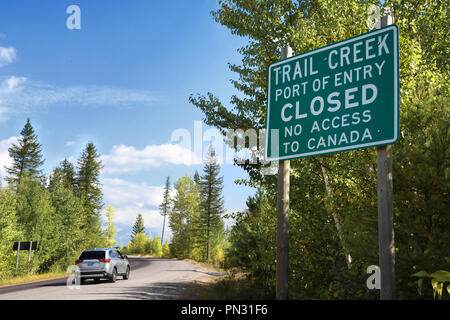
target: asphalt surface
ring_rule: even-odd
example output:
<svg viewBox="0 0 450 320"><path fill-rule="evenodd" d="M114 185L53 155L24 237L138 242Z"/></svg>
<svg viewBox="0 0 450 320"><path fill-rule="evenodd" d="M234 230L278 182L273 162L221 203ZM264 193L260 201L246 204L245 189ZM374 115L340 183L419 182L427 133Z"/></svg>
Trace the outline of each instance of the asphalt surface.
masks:
<svg viewBox="0 0 450 320"><path fill-rule="evenodd" d="M67 277L11 286L0 287L0 300L114 300L118 299L123 300L135 299L169 300L176 299L191 282L202 277L217 277L224 274L220 272L211 271L185 261L155 258L129 257L131 268L130 279L124 281L120 275L115 283L102 279L98 284L88 280L85 285L79 286L73 285L67 285L68 279Z"/></svg>

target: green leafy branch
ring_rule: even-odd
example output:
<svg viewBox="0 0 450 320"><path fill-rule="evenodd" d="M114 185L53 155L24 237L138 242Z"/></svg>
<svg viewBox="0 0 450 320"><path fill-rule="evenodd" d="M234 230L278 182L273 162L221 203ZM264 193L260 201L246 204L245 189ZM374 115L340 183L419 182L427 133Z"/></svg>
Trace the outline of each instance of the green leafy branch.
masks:
<svg viewBox="0 0 450 320"><path fill-rule="evenodd" d="M412 275L412 276L420 278L418 281L418 291L421 296L422 294L422 290L423 280L426 278L431 278L431 284L433 288L433 297L435 300L437 292L439 300L441 300L445 281L446 282L450 282L450 272L443 270L439 270L435 272L430 274L423 270ZM448 293L450 294L450 285L447 285L446 288Z"/></svg>

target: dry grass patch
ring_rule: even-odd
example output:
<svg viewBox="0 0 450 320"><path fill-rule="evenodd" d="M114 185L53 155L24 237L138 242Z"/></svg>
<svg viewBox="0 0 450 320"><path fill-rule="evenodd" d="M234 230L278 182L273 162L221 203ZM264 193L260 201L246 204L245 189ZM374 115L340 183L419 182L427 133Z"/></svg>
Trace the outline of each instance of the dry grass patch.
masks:
<svg viewBox="0 0 450 320"><path fill-rule="evenodd" d="M215 271L224 271L224 270L213 265L207 263L199 262L194 260L188 259L184 259L182 260L190 263L201 267L208 270Z"/></svg>
<svg viewBox="0 0 450 320"><path fill-rule="evenodd" d="M249 278L247 273L237 270L229 270L224 276L211 276L205 275L198 278L188 286L178 298L181 300L229 300L252 299L264 299L266 296L255 295L255 291L252 282Z"/></svg>
<svg viewBox="0 0 450 320"><path fill-rule="evenodd" d="M57 278L68 276L68 274L67 273L59 272L60 273L53 272L55 273L50 273L31 275L27 275L21 276L5 279L0 279L0 286L12 285L26 283Z"/></svg>

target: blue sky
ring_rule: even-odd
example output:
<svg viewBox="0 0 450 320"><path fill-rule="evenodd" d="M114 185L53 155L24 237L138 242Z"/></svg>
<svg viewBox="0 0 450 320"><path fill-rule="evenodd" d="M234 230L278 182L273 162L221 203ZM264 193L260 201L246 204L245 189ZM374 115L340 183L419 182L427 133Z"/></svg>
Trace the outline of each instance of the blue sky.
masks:
<svg viewBox="0 0 450 320"><path fill-rule="evenodd" d="M167 176L174 181L186 173L192 175L197 169L201 174L202 166L193 154L194 122L203 120L201 112L187 102L190 94L212 92L226 102L236 93L229 80L237 77L228 70L227 63L239 63L241 57L235 50L245 44L245 39L232 35L230 31L213 21L210 11L216 9L217 3L211 0L185 1L112 0L104 1L44 1L6 0L0 2L0 174L4 176L3 166L9 164L7 149L15 141L29 116L42 145L45 162L44 172L48 173L65 157L75 161L89 140L95 143L105 166L101 178L104 189L104 203L113 205L116 210L115 219L118 230L118 242L124 244L128 241L131 227L138 213L143 213L148 234L160 235L162 223L157 207L162 197L162 187ZM224 177L224 197L226 210L242 210L248 196L255 192L251 188L234 184L234 180L248 177L243 170L223 162L221 173ZM65 9L71 5L78 5L81 10L81 29L69 30L65 23L70 16ZM170 140L175 129L185 129L191 134L191 150ZM204 140L202 148L206 149L208 142ZM203 133L210 128L203 124Z"/></svg>

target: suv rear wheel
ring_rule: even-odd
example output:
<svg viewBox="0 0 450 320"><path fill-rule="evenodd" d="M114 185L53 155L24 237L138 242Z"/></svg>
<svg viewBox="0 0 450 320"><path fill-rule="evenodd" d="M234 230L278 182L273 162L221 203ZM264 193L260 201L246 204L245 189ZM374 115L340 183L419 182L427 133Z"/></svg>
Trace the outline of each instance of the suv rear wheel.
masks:
<svg viewBox="0 0 450 320"><path fill-rule="evenodd" d="M128 265L126 272L123 276L124 281L125 280L129 279L130 275L130 268Z"/></svg>
<svg viewBox="0 0 450 320"><path fill-rule="evenodd" d="M115 268L114 267L113 272L111 278L111 280L113 283L116 282L117 278L117 269Z"/></svg>

